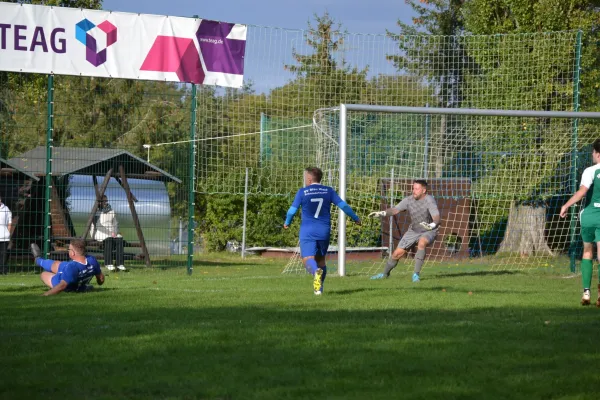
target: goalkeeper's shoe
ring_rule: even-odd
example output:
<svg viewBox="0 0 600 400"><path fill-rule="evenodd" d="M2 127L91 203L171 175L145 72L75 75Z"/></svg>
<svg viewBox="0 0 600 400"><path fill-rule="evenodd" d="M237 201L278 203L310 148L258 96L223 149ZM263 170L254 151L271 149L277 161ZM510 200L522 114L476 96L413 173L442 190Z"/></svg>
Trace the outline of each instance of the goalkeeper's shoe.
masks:
<svg viewBox="0 0 600 400"><path fill-rule="evenodd" d="M315 271L313 283L314 293L319 292L320 295L322 291L323 282L322 284L322 275L323 271L320 267Z"/></svg>
<svg viewBox="0 0 600 400"><path fill-rule="evenodd" d="M385 279L389 277L390 276L383 273L379 273L379 274L373 276L369 279L374 280Z"/></svg>
<svg viewBox="0 0 600 400"><path fill-rule="evenodd" d="M414 273L412 277L412 282L420 282L420 278L419 274L415 273Z"/></svg>
<svg viewBox="0 0 600 400"><path fill-rule="evenodd" d="M585 289L587 290L584 290L581 301L581 305L585 306L586 305L590 305L591 294L589 289Z"/></svg>

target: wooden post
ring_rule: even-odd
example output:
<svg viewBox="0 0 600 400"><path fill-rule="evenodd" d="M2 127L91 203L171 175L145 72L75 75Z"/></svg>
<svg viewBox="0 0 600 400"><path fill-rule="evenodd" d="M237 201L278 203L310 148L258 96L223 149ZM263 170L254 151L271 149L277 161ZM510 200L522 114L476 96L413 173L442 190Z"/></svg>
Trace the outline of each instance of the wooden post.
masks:
<svg viewBox="0 0 600 400"><path fill-rule="evenodd" d="M62 206L58 193L56 182L53 182L51 190L51 200L52 198L51 209L52 212L51 217L51 228L52 236L72 236L73 232L69 228L66 217L64 208Z"/></svg>
<svg viewBox="0 0 600 400"><path fill-rule="evenodd" d="M99 192L97 179L96 175L92 175L93 183L94 188L97 200L98 202L101 198L100 194Z"/></svg>
<svg viewBox="0 0 600 400"><path fill-rule="evenodd" d="M98 208L98 202L104 194L107 186L110 180L112 174L113 168L111 168L107 173L104 178L104 180L99 191L97 189L96 194L97 198L93 205L92 210L88 219L85 230L81 236L84 241L87 237L96 212Z"/></svg>
<svg viewBox="0 0 600 400"><path fill-rule="evenodd" d="M124 188L123 184L121 180L122 179L117 178L116 179L120 186ZM131 194L133 201L137 203L138 201L138 200L132 192ZM147 179L144 177L142 178L140 179Z"/></svg>
<svg viewBox="0 0 600 400"><path fill-rule="evenodd" d="M125 189L126 195L131 212L135 228L136 228L137 235L140 242L145 261L147 267L151 267L150 257L148 252L143 234L135 207L133 196L130 189L125 172L123 165L119 165L119 174L121 178L123 188Z"/></svg>

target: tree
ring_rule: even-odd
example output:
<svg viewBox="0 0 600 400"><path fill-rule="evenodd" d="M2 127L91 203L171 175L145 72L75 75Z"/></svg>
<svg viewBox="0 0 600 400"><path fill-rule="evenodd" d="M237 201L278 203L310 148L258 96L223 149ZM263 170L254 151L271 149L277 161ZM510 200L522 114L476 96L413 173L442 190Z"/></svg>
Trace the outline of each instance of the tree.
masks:
<svg viewBox="0 0 600 400"><path fill-rule="evenodd" d="M581 75L581 87L580 102L582 111L595 111L600 110L600 57L597 47L600 37L600 1L596 0L470 0L464 5L463 12L465 28L473 34L490 34L523 33L582 30Z"/></svg>
<svg viewBox="0 0 600 400"><path fill-rule="evenodd" d="M34 74L25 74L0 71L0 134L1 140L0 157L9 158L28 150L38 144L45 133L46 125L46 118L45 111L48 75ZM4 0L12 3L94 9L101 9L103 0ZM18 135L13 134L18 130Z"/></svg>
<svg viewBox="0 0 600 400"><path fill-rule="evenodd" d="M425 82L425 84L434 95L425 100L432 107L461 107L464 100L464 76L473 65L465 48L463 39L460 35L465 32L461 10L465 0L407 0L407 4L418 14L409 25L398 20L399 33L387 32L388 36L398 43L398 52L386 56L393 63L400 73L409 75ZM442 116L432 126L431 141L438 146L431 146L431 177L442 177L444 166L451 161L454 153L465 145L464 130L459 119ZM425 102L419 105L426 106Z"/></svg>
<svg viewBox="0 0 600 400"><path fill-rule="evenodd" d="M343 47L347 33L340 24L331 18L326 11L322 16L314 15L316 27L309 21L306 36L306 42L314 51L310 54L299 54L294 48L292 55L297 64L283 66L284 68L296 74L296 79L279 90L272 92L273 96L277 96L283 93L286 97L291 94L285 92L299 90L293 95L301 97L303 117L312 117L312 112L319 108L337 106L341 103L355 103L360 99L362 90L366 87L368 68L360 70L355 67L349 67L343 57Z"/></svg>
<svg viewBox="0 0 600 400"><path fill-rule="evenodd" d="M399 33L387 31L388 36L397 42L399 50L397 54L388 54L387 59L393 62L396 68L401 71L424 78L436 89L438 105L444 107L460 107L462 100L462 87L464 71L469 64L467 55L459 38L455 37L465 32L461 10L465 0L407 0L406 2L417 14L411 26L398 19L397 24L400 29Z"/></svg>
<svg viewBox="0 0 600 400"><path fill-rule="evenodd" d="M285 65L285 69L296 74L300 77L307 77L330 74L337 69L338 62L334 58L336 53L342 50L344 42L344 36L348 33L342 30L342 26L337 24L326 11L322 17L314 13L316 28L309 20L306 40L308 45L314 49L314 53L306 55L299 54L294 48L291 54L297 63L296 65Z"/></svg>
<svg viewBox="0 0 600 400"><path fill-rule="evenodd" d="M54 6L74 8L97 9L101 9L103 0L2 0L8 2L24 4Z"/></svg>
<svg viewBox="0 0 600 400"><path fill-rule="evenodd" d="M580 102L583 110L589 111L598 110L598 79L600 75L600 59L597 49L599 34L597 27L600 21L599 2L587 0L560 1L556 0L472 0L465 3L463 10L464 29L474 34L491 35L484 46L470 46L469 52L478 68L478 73L466 77L470 107L546 110L572 110L574 106L574 85L578 53L575 30L582 29L583 35L580 63L582 68ZM570 150L572 144L571 125L554 119L522 122L516 119L497 119L495 123L479 127L478 132L480 146L485 154L503 154L493 158L491 170L474 188L481 191L493 186L503 186L505 204L499 208L506 211L495 215L508 217L507 229L500 250L520 253L524 256L536 251L551 253L544 236L546 222L545 215L546 201L555 195L570 190L560 183L566 179L559 177L561 164L572 162ZM579 135L580 147L590 142L596 134L596 123L586 123ZM485 208L499 201L491 199L479 203ZM529 34L550 31L568 31L533 35ZM522 34L518 37L502 35L508 33Z"/></svg>

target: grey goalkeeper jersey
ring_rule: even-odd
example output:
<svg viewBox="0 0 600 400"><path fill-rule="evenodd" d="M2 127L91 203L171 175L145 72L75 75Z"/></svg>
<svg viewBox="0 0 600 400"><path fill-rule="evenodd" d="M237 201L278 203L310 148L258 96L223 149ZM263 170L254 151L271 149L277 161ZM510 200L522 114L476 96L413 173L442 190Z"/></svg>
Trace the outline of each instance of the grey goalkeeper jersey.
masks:
<svg viewBox="0 0 600 400"><path fill-rule="evenodd" d="M439 212L436 201L431 195L427 195L419 200L415 200L413 195L406 197L398 204L393 208L400 211L408 211L411 221L411 229L416 232L419 233L427 232L427 230L419 225L422 222L433 223L433 217L439 216Z"/></svg>

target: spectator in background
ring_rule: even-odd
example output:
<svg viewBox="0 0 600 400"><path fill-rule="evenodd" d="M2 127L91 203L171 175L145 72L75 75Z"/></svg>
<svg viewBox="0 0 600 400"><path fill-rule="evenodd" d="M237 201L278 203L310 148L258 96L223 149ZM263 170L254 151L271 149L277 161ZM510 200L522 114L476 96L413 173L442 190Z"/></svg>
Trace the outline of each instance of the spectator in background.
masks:
<svg viewBox="0 0 600 400"><path fill-rule="evenodd" d="M7 253L12 231L12 214L10 210L2 201L0 196L0 274L6 274L8 271L7 265L8 253Z"/></svg>
<svg viewBox="0 0 600 400"><path fill-rule="evenodd" d="M103 242L104 250L104 259L105 267L110 271L118 270L125 271L124 260L124 244L122 236L119 233L119 228L116 214L109 203L106 195L103 195L99 203L97 211L90 229L90 237L95 240Z"/></svg>

